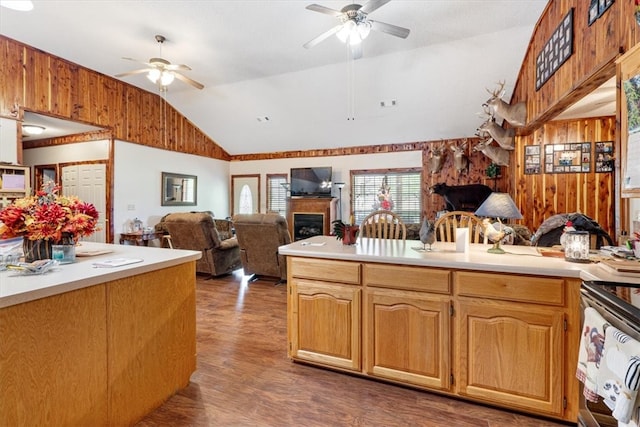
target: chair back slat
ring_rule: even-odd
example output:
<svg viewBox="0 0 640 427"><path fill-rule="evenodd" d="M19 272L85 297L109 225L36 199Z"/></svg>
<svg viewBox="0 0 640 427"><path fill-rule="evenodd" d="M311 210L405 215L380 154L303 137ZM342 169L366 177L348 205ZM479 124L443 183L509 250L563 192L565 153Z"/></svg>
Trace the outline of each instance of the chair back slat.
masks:
<svg viewBox="0 0 640 427"><path fill-rule="evenodd" d="M445 214L436 220L435 226L438 240L445 242L455 242L456 228L468 228L470 241L472 243L482 243L482 221L477 216L470 212L460 211L452 211Z"/></svg>
<svg viewBox="0 0 640 427"><path fill-rule="evenodd" d="M362 237L389 239L397 239L406 240L406 226L400 217L392 211L384 210L371 212L367 217L365 217L360 226L360 232Z"/></svg>

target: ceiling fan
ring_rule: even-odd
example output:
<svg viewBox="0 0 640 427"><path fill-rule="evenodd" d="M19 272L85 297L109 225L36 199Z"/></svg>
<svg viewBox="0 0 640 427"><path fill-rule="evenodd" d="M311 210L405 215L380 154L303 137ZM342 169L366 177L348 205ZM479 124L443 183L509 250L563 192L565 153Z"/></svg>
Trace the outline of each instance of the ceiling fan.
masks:
<svg viewBox="0 0 640 427"><path fill-rule="evenodd" d="M348 43L351 49L351 55L353 59L359 59L362 55L362 50L361 43L369 34L370 30L373 30L389 34L398 37L405 38L411 33L409 29L378 21L374 21L368 18L368 15L390 1L391 0L370 0L363 5L353 3L343 7L340 11L316 4L309 4L306 9L330 15L339 19L341 23L316 37L303 45L306 49L314 46L334 34L344 43Z"/></svg>
<svg viewBox="0 0 640 427"><path fill-rule="evenodd" d="M154 83L157 84L161 91L166 91L168 87L176 78L198 89L203 89L204 85L180 73L179 71L189 71L192 69L188 66L183 64L172 64L167 60L162 58L162 45L167 39L161 35L156 35L155 39L158 43L160 47L160 57L151 58L146 62L126 57L122 59L138 62L148 67L119 74L114 77L121 77L138 74L147 73L147 78Z"/></svg>

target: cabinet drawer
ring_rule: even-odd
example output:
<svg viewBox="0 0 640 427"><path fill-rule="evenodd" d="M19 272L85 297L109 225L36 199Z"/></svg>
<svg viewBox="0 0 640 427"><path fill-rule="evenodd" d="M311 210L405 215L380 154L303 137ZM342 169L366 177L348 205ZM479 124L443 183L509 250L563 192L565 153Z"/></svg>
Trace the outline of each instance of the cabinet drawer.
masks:
<svg viewBox="0 0 640 427"><path fill-rule="evenodd" d="M292 277L312 279L324 281L345 283L350 284L360 284L361 269L360 263L344 261L330 260L331 261L309 258L290 258L288 266L289 272Z"/></svg>
<svg viewBox="0 0 640 427"><path fill-rule="evenodd" d="M457 271L454 275L455 293L460 296L480 297L505 300L547 304L562 306L564 302L564 280L559 278L522 276L510 274L496 274L475 272Z"/></svg>
<svg viewBox="0 0 640 427"><path fill-rule="evenodd" d="M438 269L419 267L411 267L397 266L385 264L364 264L363 281L366 286L386 287L398 289L414 290L447 294L451 294L450 279L450 271L442 269Z"/></svg>

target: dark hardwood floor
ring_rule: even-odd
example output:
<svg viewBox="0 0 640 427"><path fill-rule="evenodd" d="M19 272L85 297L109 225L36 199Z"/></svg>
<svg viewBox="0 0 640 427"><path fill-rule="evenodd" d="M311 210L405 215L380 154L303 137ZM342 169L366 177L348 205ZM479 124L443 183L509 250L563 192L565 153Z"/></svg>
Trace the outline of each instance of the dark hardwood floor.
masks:
<svg viewBox="0 0 640 427"><path fill-rule="evenodd" d="M274 281L260 280L247 284L239 270L232 275L210 280L198 276L197 285L197 370L192 376L190 384L141 421L138 426L405 426L504 427L508 426L549 427L565 425L420 391L291 362L287 357L286 320L286 285L273 287Z"/></svg>

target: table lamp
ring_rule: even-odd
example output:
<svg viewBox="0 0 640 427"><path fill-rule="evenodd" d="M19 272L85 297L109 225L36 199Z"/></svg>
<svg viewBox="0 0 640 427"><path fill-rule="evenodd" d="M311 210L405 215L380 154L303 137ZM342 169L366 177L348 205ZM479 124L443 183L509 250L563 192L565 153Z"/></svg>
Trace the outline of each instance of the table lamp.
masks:
<svg viewBox="0 0 640 427"><path fill-rule="evenodd" d="M504 254L505 252L500 246L500 242L506 233L502 224L501 219L522 219L522 215L517 207L508 193L492 192L489 196L480 206L475 212L476 216L496 218L500 225L500 230L496 229L492 224L485 224L485 234L492 239L495 243L488 251L489 253Z"/></svg>

